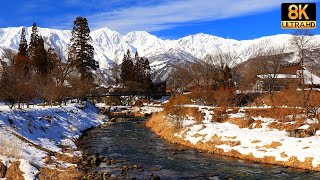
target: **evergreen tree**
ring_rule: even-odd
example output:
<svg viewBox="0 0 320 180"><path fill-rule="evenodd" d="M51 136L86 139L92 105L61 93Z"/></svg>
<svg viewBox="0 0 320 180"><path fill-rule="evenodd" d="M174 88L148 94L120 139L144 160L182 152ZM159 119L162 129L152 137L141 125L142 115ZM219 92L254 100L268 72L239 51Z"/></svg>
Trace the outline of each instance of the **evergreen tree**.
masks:
<svg viewBox="0 0 320 180"><path fill-rule="evenodd" d="M126 55L128 60L132 61L131 57L131 53L129 49L127 49L127 54Z"/></svg>
<svg viewBox="0 0 320 180"><path fill-rule="evenodd" d="M142 85L144 92L149 93L150 93L151 87L152 87L151 72L150 64L148 59L146 58L141 58L143 59L142 61L143 65L142 72L143 70L142 77L143 77L142 84L144 85Z"/></svg>
<svg viewBox="0 0 320 180"><path fill-rule="evenodd" d="M22 82L26 83L30 80L31 70L30 72L31 67L31 63L27 55L27 47L28 47L26 39L26 33L25 28L22 28L19 46L19 50L18 54L14 57L13 62L13 66L14 72L16 75L17 80Z"/></svg>
<svg viewBox="0 0 320 180"><path fill-rule="evenodd" d="M123 61L121 67L121 74L120 76L123 83L126 84L131 81L131 83L134 79L133 77L134 73L133 75L134 70L134 66L130 55L130 51L128 49L127 54L124 55Z"/></svg>
<svg viewBox="0 0 320 180"><path fill-rule="evenodd" d="M19 54L23 55L27 55L27 49L28 47L26 37L26 30L23 26L21 33L20 41L19 46Z"/></svg>
<svg viewBox="0 0 320 180"><path fill-rule="evenodd" d="M139 57L137 52L135 58L136 64L134 66L134 79L137 83L141 84L143 80L144 72L143 67L143 63L144 59ZM139 87L140 89L142 88L140 87Z"/></svg>
<svg viewBox="0 0 320 180"><path fill-rule="evenodd" d="M35 54L35 50L40 43L40 35L39 37L37 26L35 22L34 22L32 27L32 31L30 37L30 41L29 45L28 54L29 57L33 62Z"/></svg>
<svg viewBox="0 0 320 180"><path fill-rule="evenodd" d="M47 75L49 71L49 67L50 65L48 61L47 54L47 52L44 47L44 41L42 37L39 38L39 43L36 47L34 51L33 61L34 65L35 68L37 72L41 75L45 76Z"/></svg>
<svg viewBox="0 0 320 180"><path fill-rule="evenodd" d="M72 32L71 44L69 56L69 61L71 61L71 63L75 65L81 75L82 78L86 78L91 77L91 70L95 70L98 68L98 64L94 59L94 49L92 45L91 46L90 28L89 30L87 19L82 17L77 17L75 21L74 22L74 26Z"/></svg>
<svg viewBox="0 0 320 180"><path fill-rule="evenodd" d="M137 63L139 59L138 51L136 51L135 56L135 63Z"/></svg>
<svg viewBox="0 0 320 180"><path fill-rule="evenodd" d="M134 74L134 79L136 82L140 82L141 83L143 79L143 59L139 57L138 52L139 51L136 51L135 56Z"/></svg>
<svg viewBox="0 0 320 180"><path fill-rule="evenodd" d="M59 66L61 61L58 55L55 51L54 48L50 47L47 52L48 67L49 71L50 71L57 66Z"/></svg>

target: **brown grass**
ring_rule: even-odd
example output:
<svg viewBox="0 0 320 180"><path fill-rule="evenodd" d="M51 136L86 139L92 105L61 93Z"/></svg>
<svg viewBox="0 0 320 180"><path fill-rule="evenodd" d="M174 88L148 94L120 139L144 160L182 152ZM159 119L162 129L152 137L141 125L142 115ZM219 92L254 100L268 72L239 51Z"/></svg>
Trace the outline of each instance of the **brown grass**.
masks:
<svg viewBox="0 0 320 180"><path fill-rule="evenodd" d="M258 143L262 141L259 140L255 140L251 141L251 143Z"/></svg>
<svg viewBox="0 0 320 180"><path fill-rule="evenodd" d="M41 168L39 178L39 180L78 180L82 179L83 175L83 173L73 166L70 167L65 169L51 169L47 167L45 167Z"/></svg>
<svg viewBox="0 0 320 180"><path fill-rule="evenodd" d="M19 166L20 166L20 162L19 161L15 161L14 163L13 161L7 170L7 172L5 178L8 180L24 180L23 173L20 169Z"/></svg>
<svg viewBox="0 0 320 180"><path fill-rule="evenodd" d="M66 163L77 164L79 162L80 158L81 157L71 156L70 156L66 154L56 153L55 156L57 159Z"/></svg>
<svg viewBox="0 0 320 180"><path fill-rule="evenodd" d="M250 124L249 128L251 129L258 128L262 128L262 125L263 121L259 120L255 120L254 123Z"/></svg>
<svg viewBox="0 0 320 180"><path fill-rule="evenodd" d="M246 109L246 114L250 117L257 117L261 116L263 118L271 118L279 120L281 122L286 122L293 121L296 119L289 119L285 117L291 115L295 115L302 114L303 112L303 110L299 108L269 108L267 109Z"/></svg>
<svg viewBox="0 0 320 180"><path fill-rule="evenodd" d="M271 106L274 105L274 106L279 107L283 106L296 107L302 107L304 102L303 93L300 91L296 91L296 88L289 88L291 89L286 89L282 91L274 93L273 99L274 104L272 104L271 98L268 94L264 94L260 96L257 97L254 102L257 102L257 104L267 104ZM319 107L320 105L320 92L316 91L305 91L307 96L310 92L310 97L308 103L310 106L315 107Z"/></svg>
<svg viewBox="0 0 320 180"><path fill-rule="evenodd" d="M293 131L302 126L306 124L304 119L298 119L293 123L292 124L290 123L272 122L269 124L267 126L272 129L276 129L281 130L279 131L286 130L288 132ZM309 124L310 128L304 131L305 134L302 133L302 136L305 137L309 137L315 133L315 131L319 130L320 129L320 125L318 124Z"/></svg>
<svg viewBox="0 0 320 180"><path fill-rule="evenodd" d="M220 122L218 123L224 122L227 118L227 113L225 108L216 108L214 109L213 110L214 114L212 116L211 122Z"/></svg>
<svg viewBox="0 0 320 180"><path fill-rule="evenodd" d="M229 118L227 119L226 120L226 121L239 126L241 128L249 128L251 124L255 122L253 119L243 119L233 118Z"/></svg>
<svg viewBox="0 0 320 180"><path fill-rule="evenodd" d="M281 146L283 145L279 142L276 142L274 141L270 144L264 145L263 147L268 149L272 148L275 149L280 146Z"/></svg>
<svg viewBox="0 0 320 180"><path fill-rule="evenodd" d="M174 107L177 105L187 104L191 104L191 99L186 95L181 94L177 94L175 95L170 97L169 102L168 101L165 105L164 103L164 109L166 112L170 112L173 108Z"/></svg>
<svg viewBox="0 0 320 180"><path fill-rule="evenodd" d="M192 103L190 98L186 95L178 94L176 95L171 97L168 102L164 105L164 111L166 115L169 115L170 114L178 116L177 120L180 119L188 119L189 117L193 117L196 122L197 123L201 123L204 118L204 113L199 112L199 108L193 107L182 107L178 105L190 104ZM177 127L180 127L180 125L177 125ZM177 122L175 123L180 123L178 122Z"/></svg>
<svg viewBox="0 0 320 180"><path fill-rule="evenodd" d="M282 156L280 157L286 158L289 156L284 152L283 151L280 155Z"/></svg>
<svg viewBox="0 0 320 180"><path fill-rule="evenodd" d="M204 113L200 112L199 109L200 108L192 107L170 107L172 108L168 111L166 111L166 115L170 114L178 116L178 118L183 119L189 119L191 116L198 124L201 123L204 118Z"/></svg>

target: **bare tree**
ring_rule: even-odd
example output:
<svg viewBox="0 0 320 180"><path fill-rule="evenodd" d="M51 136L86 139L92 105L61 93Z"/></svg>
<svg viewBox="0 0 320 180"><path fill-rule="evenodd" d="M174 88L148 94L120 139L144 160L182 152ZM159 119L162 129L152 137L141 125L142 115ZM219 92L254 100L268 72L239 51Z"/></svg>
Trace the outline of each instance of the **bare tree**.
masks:
<svg viewBox="0 0 320 180"><path fill-rule="evenodd" d="M305 67L306 59L306 52L313 47L313 39L314 41L313 33L312 33L308 30L298 30L294 32L292 37L291 39L291 43L296 52L298 52L298 57L300 61L302 68L302 69L300 72L300 78L301 90L303 98L303 106L308 112L308 103L312 89L312 85L308 91L306 90L305 77L304 70L306 66Z"/></svg>
<svg viewBox="0 0 320 180"><path fill-rule="evenodd" d="M285 84L282 84L286 82L284 81L279 81L279 78L291 78L289 77L280 77L280 72L281 66L284 62L283 60L284 47L280 48L274 48L268 49L264 51L260 51L259 57L256 59L260 61L259 62L257 67L257 72L260 79L262 79L264 89L267 90L271 103L273 107L275 106L274 97L275 92L280 90L284 88Z"/></svg>

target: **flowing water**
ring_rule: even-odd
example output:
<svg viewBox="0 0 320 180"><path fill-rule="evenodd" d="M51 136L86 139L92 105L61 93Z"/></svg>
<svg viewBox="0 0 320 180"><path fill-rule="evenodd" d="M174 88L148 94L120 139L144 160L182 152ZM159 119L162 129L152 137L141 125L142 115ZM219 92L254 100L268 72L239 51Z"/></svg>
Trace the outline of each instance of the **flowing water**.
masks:
<svg viewBox="0 0 320 180"><path fill-rule="evenodd" d="M197 151L183 146L172 144L158 137L145 127L144 121L136 122L116 123L108 127L94 129L87 132L82 139L81 148L87 151L91 154L99 153L101 155L107 156L113 159L126 160L130 164L141 164L146 172L150 172L161 177L161 179L291 179L320 179L320 172L307 171L296 169L250 162L218 155L203 153ZM107 165L101 165L97 168L92 167L92 171L97 170L101 172L111 170ZM154 171L153 167L158 167L158 170Z"/></svg>

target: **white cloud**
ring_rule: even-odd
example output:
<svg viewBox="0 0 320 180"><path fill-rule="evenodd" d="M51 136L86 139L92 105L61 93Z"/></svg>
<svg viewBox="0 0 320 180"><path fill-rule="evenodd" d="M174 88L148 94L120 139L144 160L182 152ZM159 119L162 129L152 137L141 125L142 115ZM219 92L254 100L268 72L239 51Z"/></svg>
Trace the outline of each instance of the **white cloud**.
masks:
<svg viewBox="0 0 320 180"><path fill-rule="evenodd" d="M282 2L286 2L287 1L271 0L266 1L256 0L240 0L236 1L232 0L181 0L179 1L169 1L152 6L138 7L131 7L119 10L94 14L88 17L90 25L94 29L106 27L116 30L122 33L125 33L129 31L136 30L154 31L166 29L188 23L208 21L228 18L268 11L276 8L280 8ZM292 2L296 0L289 0Z"/></svg>

